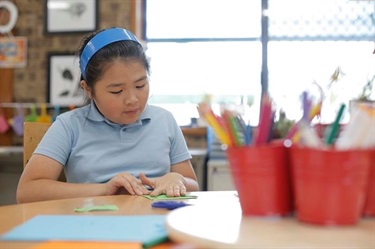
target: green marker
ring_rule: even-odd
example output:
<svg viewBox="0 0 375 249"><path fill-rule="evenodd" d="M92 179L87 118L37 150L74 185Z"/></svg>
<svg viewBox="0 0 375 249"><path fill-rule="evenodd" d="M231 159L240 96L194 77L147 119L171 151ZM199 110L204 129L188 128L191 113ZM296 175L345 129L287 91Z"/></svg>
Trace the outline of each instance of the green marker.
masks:
<svg viewBox="0 0 375 249"><path fill-rule="evenodd" d="M329 133L327 138L326 139L326 144L331 145L332 145L337 135L339 130L340 124L339 124L341 119L343 115L343 112L346 106L345 104L341 104L340 108L338 112L335 120L331 127L331 129Z"/></svg>

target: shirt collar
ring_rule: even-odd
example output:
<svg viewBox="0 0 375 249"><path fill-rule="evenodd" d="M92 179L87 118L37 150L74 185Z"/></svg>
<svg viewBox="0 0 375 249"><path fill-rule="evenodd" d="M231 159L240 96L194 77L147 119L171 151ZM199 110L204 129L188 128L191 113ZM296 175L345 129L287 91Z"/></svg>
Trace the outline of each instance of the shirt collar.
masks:
<svg viewBox="0 0 375 249"><path fill-rule="evenodd" d="M127 127L138 126L150 121L151 119L151 115L148 104L146 105L144 110L141 114L139 118L135 123L131 124L122 125L114 123L109 120L100 113L96 106L95 102L92 99L91 101L88 108L87 109L86 117L91 120L97 122L104 122L112 126L114 125L116 126L118 125L122 127Z"/></svg>

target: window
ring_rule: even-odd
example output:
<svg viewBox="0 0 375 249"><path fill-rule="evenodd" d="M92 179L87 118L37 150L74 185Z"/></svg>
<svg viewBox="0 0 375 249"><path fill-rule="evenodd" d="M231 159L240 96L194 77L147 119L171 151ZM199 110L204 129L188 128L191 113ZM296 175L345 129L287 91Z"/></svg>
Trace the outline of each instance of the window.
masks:
<svg viewBox="0 0 375 249"><path fill-rule="evenodd" d="M145 11L144 39L147 43L147 53L151 60L151 92L150 103L162 106L173 112L180 125L190 124L190 117L199 117L195 106L206 94L211 95L218 112L220 104L227 104L240 111L252 125L258 125L259 107L262 90L268 90L278 107L285 111L288 118L299 119L302 113L299 106L299 96L305 88L316 91L314 81L321 85L326 95L321 122L331 122L337 107L341 102L357 97L366 81L375 74L375 56L372 52L374 48L375 34L375 1L335 0L193 0L146 0ZM344 75L331 90L327 88L330 76L338 66Z"/></svg>
<svg viewBox="0 0 375 249"><path fill-rule="evenodd" d="M269 90L275 102L286 110L290 118L299 119L302 115L299 98L302 91L308 89L312 92L317 92L316 86L311 83L315 80L323 89L326 96L322 111L321 122L330 124L334 120L338 109L342 101L348 105L348 100L358 97L363 87L370 78L375 76L375 54L373 54L375 38L375 1L329 0L324 1L294 0L268 0L269 27L268 59L269 77ZM330 77L338 66L342 72L342 76L329 89ZM343 121L348 121L349 116L347 111Z"/></svg>

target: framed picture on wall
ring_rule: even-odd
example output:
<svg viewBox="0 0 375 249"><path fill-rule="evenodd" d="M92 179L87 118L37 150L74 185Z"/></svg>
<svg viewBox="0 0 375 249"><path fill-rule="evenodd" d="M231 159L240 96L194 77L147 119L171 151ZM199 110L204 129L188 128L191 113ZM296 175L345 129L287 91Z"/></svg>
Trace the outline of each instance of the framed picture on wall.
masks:
<svg viewBox="0 0 375 249"><path fill-rule="evenodd" d="M45 0L45 34L71 33L84 32L88 32L96 30L98 26L98 0Z"/></svg>
<svg viewBox="0 0 375 249"><path fill-rule="evenodd" d="M80 86L80 79L79 58L72 53L59 53L51 52L48 53L47 94L48 92L47 100L49 104L58 105L63 107L72 106L82 106L85 101L85 95L83 91Z"/></svg>

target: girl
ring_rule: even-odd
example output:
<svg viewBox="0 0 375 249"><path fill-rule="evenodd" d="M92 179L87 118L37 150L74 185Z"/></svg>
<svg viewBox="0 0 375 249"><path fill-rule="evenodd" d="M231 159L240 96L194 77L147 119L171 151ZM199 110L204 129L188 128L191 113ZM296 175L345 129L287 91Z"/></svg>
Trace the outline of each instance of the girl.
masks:
<svg viewBox="0 0 375 249"><path fill-rule="evenodd" d="M140 195L149 194L155 196L163 193L169 196L183 196L188 191L195 191L199 189L195 173L190 162L191 157L182 133L171 113L159 107L148 105L150 67L142 46L131 32L121 28L110 28L91 35L83 40L79 53L81 74L81 86L88 98L89 103L83 107L61 114L51 126L32 155L21 176L17 191L17 199L18 203L67 198L122 194ZM63 169L68 182L61 182L57 179Z"/></svg>

